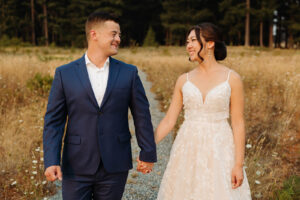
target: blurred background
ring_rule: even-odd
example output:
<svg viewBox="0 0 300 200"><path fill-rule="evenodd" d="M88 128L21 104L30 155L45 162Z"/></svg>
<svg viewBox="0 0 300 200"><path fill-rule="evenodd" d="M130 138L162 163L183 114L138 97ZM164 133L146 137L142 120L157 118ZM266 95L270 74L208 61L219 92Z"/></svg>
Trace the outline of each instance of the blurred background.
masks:
<svg viewBox="0 0 300 200"><path fill-rule="evenodd" d="M120 16L123 35L122 41L122 45L126 46L133 45L185 45L185 40L186 32L191 26L204 22L211 22L219 26L222 30L224 35L224 39L227 45L247 45L264 46L280 48L299 48L300 36L300 19L299 0L248 0L145 0L141 1L137 0L57 0L0 0L0 45L16 44L31 45L86 47L84 27L87 16L95 10L102 10L111 11Z"/></svg>
<svg viewBox="0 0 300 200"><path fill-rule="evenodd" d="M42 137L44 116L55 68L79 58L85 53L87 45L85 37L84 25L88 15L97 10L112 11L121 17L122 46L116 58L136 66L147 74L147 79L153 83L151 91L155 93L161 111L167 112L176 80L181 74L193 69L197 65L188 61L185 45L187 31L191 26L204 22L212 22L221 28L228 52L228 56L222 63L240 74L243 79L245 94L246 146L245 165L253 199L276 199L281 200L300 199L300 50L300 0L294 0L167 0L101 0L97 1L87 0L0 0L0 199L46 199L57 192L58 187L44 179ZM182 112L176 125L175 133L183 120ZM136 184L132 181L126 184Z"/></svg>

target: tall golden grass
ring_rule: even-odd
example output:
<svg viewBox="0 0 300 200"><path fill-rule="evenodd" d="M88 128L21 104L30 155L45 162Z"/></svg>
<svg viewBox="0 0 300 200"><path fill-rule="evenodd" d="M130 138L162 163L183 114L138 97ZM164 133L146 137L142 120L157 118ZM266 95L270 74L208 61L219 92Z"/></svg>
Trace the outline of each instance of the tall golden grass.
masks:
<svg viewBox="0 0 300 200"><path fill-rule="evenodd" d="M299 120L300 112L299 103L300 95L299 91L300 81L300 52L291 50L273 50L237 47L228 47L228 57L223 63L238 72L243 78L246 99L245 112L248 148L246 150L246 169L252 193L253 199L274 199L274 191L282 187L283 182L292 175L299 175L299 140L300 124ZM29 90L25 83L37 73L53 75L56 67L78 58L83 54L84 50L52 48L26 48L11 47L0 49L0 176L0 199L34 199L54 193L53 185L45 181L43 174L42 151L42 140L43 118L46 108L47 98ZM192 69L196 65L188 61L187 55L183 47L161 47L157 48L137 48L121 49L117 57L125 62L137 65L141 69L147 72L149 78L153 83L152 91L156 93L157 98L161 103L161 108L164 112L168 108L176 79L179 75ZM183 118L181 114L177 127L178 128Z"/></svg>
<svg viewBox="0 0 300 200"><path fill-rule="evenodd" d="M35 76L36 73L47 74L53 75L56 67L74 59L79 56L78 52L60 49L32 48L25 48L11 47L0 50L0 139L0 199L38 199L43 196L47 196L55 191L53 185L46 181L43 174L43 158L42 141L43 119L46 107L47 98L27 88L27 81Z"/></svg>

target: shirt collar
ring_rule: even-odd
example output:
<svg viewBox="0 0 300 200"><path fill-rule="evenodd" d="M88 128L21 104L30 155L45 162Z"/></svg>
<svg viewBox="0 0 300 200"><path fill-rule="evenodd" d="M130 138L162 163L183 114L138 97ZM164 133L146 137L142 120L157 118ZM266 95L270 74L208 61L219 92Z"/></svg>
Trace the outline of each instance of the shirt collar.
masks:
<svg viewBox="0 0 300 200"><path fill-rule="evenodd" d="M87 53L85 53L85 60L86 66L91 66L92 68L96 68L97 71L103 71L107 69L109 67L110 61L109 57L107 58L103 66L103 67L100 68L95 65L95 64L91 62L87 55Z"/></svg>

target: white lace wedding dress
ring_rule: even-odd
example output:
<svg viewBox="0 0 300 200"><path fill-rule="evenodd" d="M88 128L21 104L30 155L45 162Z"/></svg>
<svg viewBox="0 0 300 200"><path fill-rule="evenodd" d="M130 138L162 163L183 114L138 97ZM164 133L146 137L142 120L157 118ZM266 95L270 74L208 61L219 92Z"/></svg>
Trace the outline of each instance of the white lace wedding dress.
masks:
<svg viewBox="0 0 300 200"><path fill-rule="evenodd" d="M251 199L250 189L244 168L244 180L242 185L236 189L232 189L231 184L231 171L234 165L234 143L232 130L227 120L229 116L229 107L231 92L231 88L228 82L230 72L229 70L227 80L217 85L208 92L204 101L201 92L197 86L190 82L187 75L187 80L182 88L183 98L183 102L185 113L185 119L179 131L172 147L169 161L162 180L157 198L157 200L247 200Z"/></svg>

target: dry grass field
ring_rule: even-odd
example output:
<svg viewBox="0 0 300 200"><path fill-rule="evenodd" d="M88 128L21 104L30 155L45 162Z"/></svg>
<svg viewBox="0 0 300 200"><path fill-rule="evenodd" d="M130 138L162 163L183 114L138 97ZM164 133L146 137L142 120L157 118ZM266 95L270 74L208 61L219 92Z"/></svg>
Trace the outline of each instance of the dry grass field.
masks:
<svg viewBox="0 0 300 200"><path fill-rule="evenodd" d="M247 173L252 193L253 199L294 199L299 193L299 181L300 171L299 167L300 113L300 51L290 50L274 50L238 47L228 47L228 57L223 63L240 74L243 79L246 99L245 112L247 138L246 159ZM43 117L45 112L49 87L49 77L53 76L55 67L81 57L85 50L53 48L28 48L9 47L0 49L0 170L0 199L35 199L55 192L53 185L45 181L43 176L42 143ZM129 63L134 64L147 73L149 78L153 83L153 90L161 104L161 108L164 112L168 107L176 79L179 75L192 69L197 65L189 62L184 47L161 47L157 48L137 48L121 49L117 58ZM183 119L182 114L176 127L178 128ZM35 76L38 72L41 76Z"/></svg>

